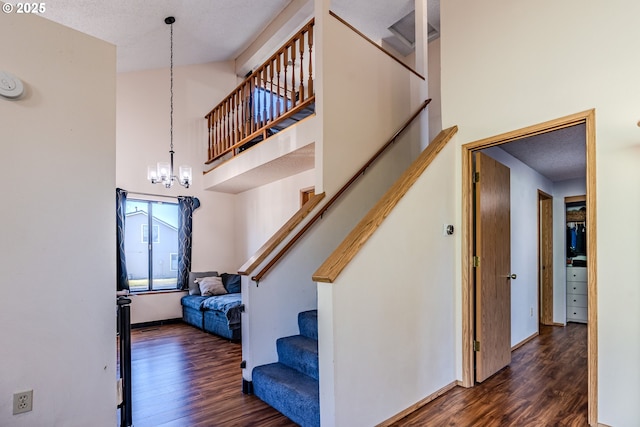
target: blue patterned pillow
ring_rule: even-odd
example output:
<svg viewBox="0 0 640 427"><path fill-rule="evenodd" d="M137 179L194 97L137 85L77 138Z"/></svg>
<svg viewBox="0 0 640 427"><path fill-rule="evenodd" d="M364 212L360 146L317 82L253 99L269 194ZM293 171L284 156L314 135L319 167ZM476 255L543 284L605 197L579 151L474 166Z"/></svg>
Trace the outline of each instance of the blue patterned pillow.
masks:
<svg viewBox="0 0 640 427"><path fill-rule="evenodd" d="M223 284L228 293L241 293L241 277L237 274L232 274L224 273L220 276L222 277Z"/></svg>

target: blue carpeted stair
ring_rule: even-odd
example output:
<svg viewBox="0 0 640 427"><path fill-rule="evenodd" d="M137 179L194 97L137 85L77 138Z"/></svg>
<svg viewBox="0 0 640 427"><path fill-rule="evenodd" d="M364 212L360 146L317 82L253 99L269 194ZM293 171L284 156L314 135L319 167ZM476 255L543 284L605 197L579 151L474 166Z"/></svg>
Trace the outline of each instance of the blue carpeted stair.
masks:
<svg viewBox="0 0 640 427"><path fill-rule="evenodd" d="M252 373L253 390L254 394L292 420L303 427L320 426L319 393L317 323L317 310L299 312L298 321L300 335L279 338L276 343L278 358L279 362L255 367Z"/></svg>

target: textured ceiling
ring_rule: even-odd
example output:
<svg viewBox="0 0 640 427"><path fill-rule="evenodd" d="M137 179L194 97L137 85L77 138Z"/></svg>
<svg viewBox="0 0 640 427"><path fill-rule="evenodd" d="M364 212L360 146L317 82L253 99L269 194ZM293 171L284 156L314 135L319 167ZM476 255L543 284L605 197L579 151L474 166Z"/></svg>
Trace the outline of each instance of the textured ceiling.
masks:
<svg viewBox="0 0 640 427"><path fill-rule="evenodd" d="M574 126L522 139L501 146L499 147L554 182L578 178L584 178L586 174L586 135L585 124Z"/></svg>
<svg viewBox="0 0 640 427"><path fill-rule="evenodd" d="M163 19L168 16L174 16L174 65L183 65L231 60L235 59L292 0L61 0L48 0L43 17L117 45L118 72L167 67L169 62L169 30ZM331 9L373 39L379 41L392 34L386 29L413 9L414 0L333 0ZM430 25L439 30L439 0L428 0Z"/></svg>

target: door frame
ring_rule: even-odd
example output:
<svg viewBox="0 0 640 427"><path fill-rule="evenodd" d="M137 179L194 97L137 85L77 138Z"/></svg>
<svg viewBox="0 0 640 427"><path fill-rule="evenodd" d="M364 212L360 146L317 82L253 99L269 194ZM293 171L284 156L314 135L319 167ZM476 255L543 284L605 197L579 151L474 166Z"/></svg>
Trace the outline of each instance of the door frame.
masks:
<svg viewBox="0 0 640 427"><path fill-rule="evenodd" d="M473 169L472 154L476 151L536 135L546 133L584 123L586 130L586 187L587 209L587 250L590 266L588 270L588 363L588 421L591 426L597 424L598 390L597 362L598 348L597 337L597 281L596 212L596 171L595 108L571 115L462 145L462 198L461 257L462 273L462 387L474 387L474 370L473 341L475 334L474 326L473 267L473 187L472 179Z"/></svg>
<svg viewBox="0 0 640 427"><path fill-rule="evenodd" d="M538 247L538 333L540 329L540 324L547 325L563 326L563 324L553 322L553 273L554 275L553 263L551 266L551 283L545 283L543 277L542 268L543 260L550 257L553 261L553 239L550 245L546 246L542 244L543 227L550 222L553 228L553 197L542 190L538 189L538 240L537 238ZM542 210L542 202L550 203L550 210L549 215L543 215Z"/></svg>

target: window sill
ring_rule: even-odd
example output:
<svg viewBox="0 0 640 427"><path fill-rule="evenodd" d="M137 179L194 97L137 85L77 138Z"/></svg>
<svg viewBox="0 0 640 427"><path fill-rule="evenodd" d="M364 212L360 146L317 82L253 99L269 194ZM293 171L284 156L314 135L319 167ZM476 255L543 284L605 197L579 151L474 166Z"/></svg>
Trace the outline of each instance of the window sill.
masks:
<svg viewBox="0 0 640 427"><path fill-rule="evenodd" d="M129 293L130 296L143 295L155 295L159 294L178 293L188 293L188 290L181 290L175 289L173 290L168 290L146 291L134 291Z"/></svg>

